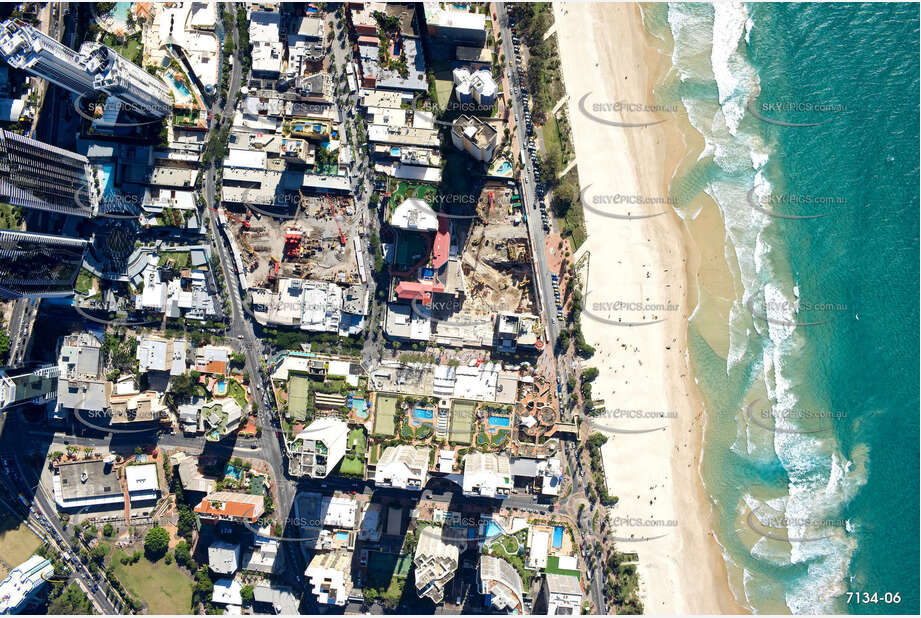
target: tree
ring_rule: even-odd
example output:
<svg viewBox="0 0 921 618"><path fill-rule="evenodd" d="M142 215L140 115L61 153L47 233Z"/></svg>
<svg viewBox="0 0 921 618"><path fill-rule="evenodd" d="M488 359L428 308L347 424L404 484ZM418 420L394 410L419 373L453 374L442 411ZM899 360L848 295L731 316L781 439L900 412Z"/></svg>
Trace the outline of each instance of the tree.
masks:
<svg viewBox="0 0 921 618"><path fill-rule="evenodd" d="M249 604L253 602L254 596L254 587L251 585L247 585L242 587L241 592L241 598L244 604Z"/></svg>
<svg viewBox="0 0 921 618"><path fill-rule="evenodd" d="M90 552L90 556L92 560L98 564L103 564L104 559L108 552L108 547L101 543L97 543L95 547L94 546Z"/></svg>
<svg viewBox="0 0 921 618"><path fill-rule="evenodd" d="M169 538L169 533L163 528L159 526L155 526L146 535L144 541L144 547L146 555L153 561L157 560L164 555L168 548Z"/></svg>
<svg viewBox="0 0 921 618"><path fill-rule="evenodd" d="M114 528L110 523L106 523L103 529L103 534L104 536L109 537L113 536L114 532Z"/></svg>
<svg viewBox="0 0 921 618"><path fill-rule="evenodd" d="M90 600L81 590L76 583L71 583L60 595L49 602L47 614L52 615L88 615L92 613L92 608Z"/></svg>
<svg viewBox="0 0 921 618"><path fill-rule="evenodd" d="M188 565L191 561L191 556L189 546L189 544L184 540L178 543L174 550L174 556L177 563L182 566Z"/></svg>

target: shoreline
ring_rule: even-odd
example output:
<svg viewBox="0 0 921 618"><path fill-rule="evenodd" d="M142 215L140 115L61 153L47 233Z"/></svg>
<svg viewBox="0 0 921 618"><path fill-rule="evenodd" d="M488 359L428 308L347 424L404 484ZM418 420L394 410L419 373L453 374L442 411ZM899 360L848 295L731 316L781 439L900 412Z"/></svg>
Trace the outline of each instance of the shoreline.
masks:
<svg viewBox="0 0 921 618"><path fill-rule="evenodd" d="M705 421L703 400L691 373L688 349L688 320L698 301L698 270L711 256L701 254L682 220L675 213L629 220L606 217L604 207L616 213L655 214L662 206L622 205L584 209L588 238L575 257L590 252L589 279L584 288L587 312L583 313L582 324L586 340L597 352L585 365L601 370L593 386L593 398L605 400L606 413L591 420L602 431L609 438L602 450L609 492L620 500L612 509L608 534L626 540L616 543L619 551L639 553L640 597L648 614L703 613L748 613L733 597L722 551L712 530L712 506L699 473ZM687 142L703 142L688 124L683 132L673 115L642 112L602 112L595 115L618 122L641 122L666 117L669 121L647 127L617 127L589 118L578 105L589 92L586 104L618 102L653 105L652 88L670 67L670 59L654 43L643 24L638 4L587 4L572 12L567 4L553 4L581 186L594 194L666 196L673 176L695 147ZM644 307L611 311L611 302L641 303ZM625 328L617 323L656 321L660 323ZM641 410L640 414L616 411Z"/></svg>

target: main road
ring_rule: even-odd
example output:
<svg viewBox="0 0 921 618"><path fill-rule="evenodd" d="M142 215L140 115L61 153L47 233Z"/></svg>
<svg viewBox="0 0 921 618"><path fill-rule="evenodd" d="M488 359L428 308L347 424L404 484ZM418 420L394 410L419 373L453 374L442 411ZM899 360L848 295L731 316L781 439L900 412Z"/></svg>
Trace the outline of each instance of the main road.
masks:
<svg viewBox="0 0 921 618"><path fill-rule="evenodd" d="M249 375L250 393L260 424L263 428L259 443L262 457L271 467L278 499L274 509L283 519L288 519L297 489L296 482L289 480L286 475L286 461L281 442L284 438L275 430L277 423L274 407L274 396L270 396L271 389L261 362L263 346L255 334L251 320L243 305L243 299L233 259L221 235L230 230L223 227L215 214L219 203L216 193L216 165L221 165L219 161L214 163L206 170L204 182L204 197L211 228L211 239L218 254L227 287L231 308L229 333L234 345L240 345L245 356L245 368ZM212 112L220 112L220 123L215 122L218 113L212 115L209 137L231 123L242 78L238 32L234 26L234 58L227 98L222 108L217 97L212 106ZM306 569L301 552L294 550L291 543L284 543L289 565L298 575Z"/></svg>

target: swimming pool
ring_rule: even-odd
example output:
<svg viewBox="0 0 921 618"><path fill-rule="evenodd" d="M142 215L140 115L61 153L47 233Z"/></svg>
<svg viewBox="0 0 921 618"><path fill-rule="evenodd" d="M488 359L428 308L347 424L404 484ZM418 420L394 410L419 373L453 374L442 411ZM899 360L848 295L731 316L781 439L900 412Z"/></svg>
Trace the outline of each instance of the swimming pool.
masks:
<svg viewBox="0 0 921 618"><path fill-rule="evenodd" d="M223 396L227 394L227 384L226 380L222 380L216 383L215 394Z"/></svg>
<svg viewBox="0 0 921 618"><path fill-rule="evenodd" d="M127 15L133 2L117 2L112 10L109 14L115 24L121 26L123 29L127 27Z"/></svg>
<svg viewBox="0 0 921 618"><path fill-rule="evenodd" d="M430 420L433 419L433 410L425 408L415 408L413 412L414 417L418 419Z"/></svg>
<svg viewBox="0 0 921 618"><path fill-rule="evenodd" d="M489 416L488 419L489 424L493 426L506 427L510 427L510 417L500 416Z"/></svg>
<svg viewBox="0 0 921 618"><path fill-rule="evenodd" d="M511 163L507 161L503 161L503 163L498 167L497 172L498 174L503 175L508 174L512 169Z"/></svg>
<svg viewBox="0 0 921 618"><path fill-rule="evenodd" d="M336 541L347 541L348 539L348 534L349 533L340 531L335 533L335 537Z"/></svg>
<svg viewBox="0 0 921 618"><path fill-rule="evenodd" d="M555 526L553 531L552 544L553 549L559 549L562 547L563 535L564 528L561 526Z"/></svg>
<svg viewBox="0 0 921 618"><path fill-rule="evenodd" d="M487 539L503 534L502 530L495 521L489 520L487 524L485 535Z"/></svg>
<svg viewBox="0 0 921 618"><path fill-rule="evenodd" d="M367 402L362 398L353 398L351 401L351 407L352 409L358 417L363 419L368 417Z"/></svg>
<svg viewBox="0 0 921 618"><path fill-rule="evenodd" d="M239 481L242 477L242 470L228 463L225 468L225 476L230 476Z"/></svg>
<svg viewBox="0 0 921 618"><path fill-rule="evenodd" d="M191 93L187 87L183 83L179 81L172 75L170 75L170 78L173 83L175 87L183 96L187 97L191 96Z"/></svg>

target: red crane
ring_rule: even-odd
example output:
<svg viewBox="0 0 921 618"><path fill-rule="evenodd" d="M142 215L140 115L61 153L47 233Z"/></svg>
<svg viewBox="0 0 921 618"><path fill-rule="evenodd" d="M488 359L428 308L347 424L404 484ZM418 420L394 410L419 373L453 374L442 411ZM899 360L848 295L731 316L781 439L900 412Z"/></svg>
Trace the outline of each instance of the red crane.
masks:
<svg viewBox="0 0 921 618"><path fill-rule="evenodd" d="M346 238L342 230L341 226L339 222L339 216L335 208L335 201L331 198L329 198L330 210L336 224L339 236L339 239L342 246L346 246Z"/></svg>
<svg viewBox="0 0 921 618"><path fill-rule="evenodd" d="M248 229L250 227L250 223L244 219L235 216L230 213L225 209L224 212L227 218L241 224L243 227Z"/></svg>

